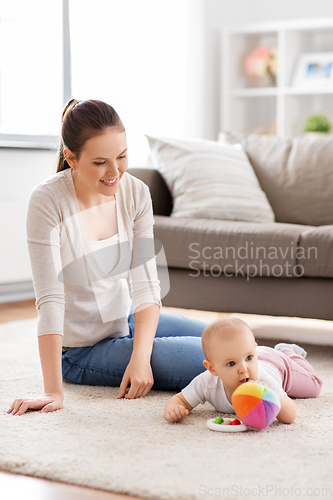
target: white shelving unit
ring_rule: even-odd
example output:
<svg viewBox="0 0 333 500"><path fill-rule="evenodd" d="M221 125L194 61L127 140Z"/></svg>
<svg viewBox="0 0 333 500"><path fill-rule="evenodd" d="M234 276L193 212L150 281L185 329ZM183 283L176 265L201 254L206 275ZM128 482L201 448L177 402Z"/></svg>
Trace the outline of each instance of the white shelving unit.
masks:
<svg viewBox="0 0 333 500"><path fill-rule="evenodd" d="M222 61L222 83L221 116L220 130L226 130L251 133L275 133L280 136L287 137L302 135L306 118L312 113L325 113L333 123L333 86L299 87L293 86L293 79L299 58L304 53L333 52L333 18L323 19L290 21L253 25L246 25L230 28L223 32ZM259 45L278 48L278 71L276 82L270 81L250 81L244 70L246 57Z"/></svg>

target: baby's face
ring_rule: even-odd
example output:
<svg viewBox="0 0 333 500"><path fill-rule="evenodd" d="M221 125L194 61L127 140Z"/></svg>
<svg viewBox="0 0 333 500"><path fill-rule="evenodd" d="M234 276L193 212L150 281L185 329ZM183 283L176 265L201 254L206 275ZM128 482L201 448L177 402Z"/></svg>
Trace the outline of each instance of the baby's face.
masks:
<svg viewBox="0 0 333 500"><path fill-rule="evenodd" d="M213 358L211 361L215 370L222 381L227 393L230 394L240 385L250 380L256 380L258 371L258 362L255 339L252 333L249 329L238 329L234 337L227 340L218 340L214 343L213 350Z"/></svg>

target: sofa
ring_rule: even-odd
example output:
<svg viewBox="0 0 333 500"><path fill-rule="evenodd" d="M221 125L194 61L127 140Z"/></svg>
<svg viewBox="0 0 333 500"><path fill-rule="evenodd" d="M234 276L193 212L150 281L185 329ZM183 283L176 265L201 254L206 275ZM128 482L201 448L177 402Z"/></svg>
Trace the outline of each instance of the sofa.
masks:
<svg viewBox="0 0 333 500"><path fill-rule="evenodd" d="M221 312L245 313L278 316L288 316L333 320L333 137L305 136L287 139L271 136L225 132L219 136L218 146L237 145L244 151L272 211L273 219L268 221L234 220L212 217L195 216L195 211L185 217L174 211L175 201L173 185L164 174L172 166L171 162L176 160L173 148L167 164L162 158L168 139L150 140L151 149L163 153L153 167L142 168L130 168L129 173L139 178L149 186L152 198L155 222L154 229L155 238L163 244L169 272L170 290L161 302L166 306ZM187 147L177 143L178 150Z"/></svg>

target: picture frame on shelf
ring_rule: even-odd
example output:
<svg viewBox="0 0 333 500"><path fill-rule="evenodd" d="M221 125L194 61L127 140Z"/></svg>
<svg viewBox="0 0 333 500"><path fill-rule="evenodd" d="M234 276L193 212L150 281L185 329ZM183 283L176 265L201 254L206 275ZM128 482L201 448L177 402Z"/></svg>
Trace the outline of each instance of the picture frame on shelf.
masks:
<svg viewBox="0 0 333 500"><path fill-rule="evenodd" d="M296 67L292 83L292 86L297 87L305 87L333 86L333 52L322 52L318 53L306 53L299 56Z"/></svg>

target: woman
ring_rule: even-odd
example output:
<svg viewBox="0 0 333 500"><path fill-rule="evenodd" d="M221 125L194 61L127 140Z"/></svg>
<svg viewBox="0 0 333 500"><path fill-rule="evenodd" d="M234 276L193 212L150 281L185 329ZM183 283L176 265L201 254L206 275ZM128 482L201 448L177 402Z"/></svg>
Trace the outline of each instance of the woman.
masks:
<svg viewBox="0 0 333 500"><path fill-rule="evenodd" d="M193 378L204 370L202 362L204 358L200 339L205 323L175 315L160 313L160 289L155 260L147 249L147 242L153 242L153 218L150 194L146 185L126 172L128 163L125 128L115 110L106 103L95 100L79 101L72 99L65 107L62 117L62 136L56 173L36 186L30 195L27 213L27 236L38 314L38 342L44 382L44 396L31 399L15 399L7 413L22 415L28 408L48 412L63 408L64 401L62 379L73 383L110 386L119 386L118 398L138 398L146 395L150 389L179 390L186 386Z"/></svg>

